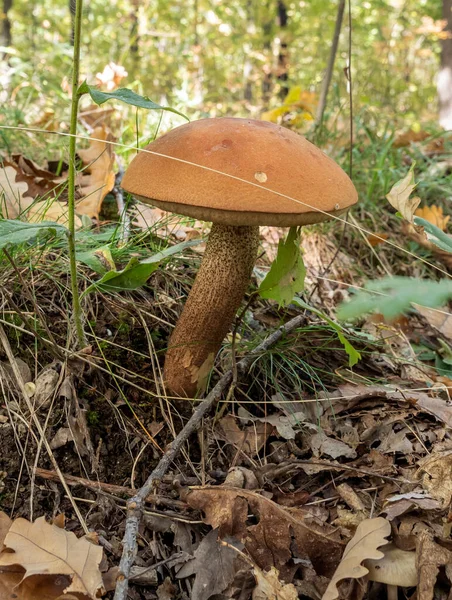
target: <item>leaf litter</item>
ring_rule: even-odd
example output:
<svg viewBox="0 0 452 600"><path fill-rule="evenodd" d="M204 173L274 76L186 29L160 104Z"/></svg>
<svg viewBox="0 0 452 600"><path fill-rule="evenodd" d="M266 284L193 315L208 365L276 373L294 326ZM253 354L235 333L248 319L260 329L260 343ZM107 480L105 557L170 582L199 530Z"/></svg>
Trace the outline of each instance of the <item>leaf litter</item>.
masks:
<svg viewBox="0 0 452 600"><path fill-rule="evenodd" d="M378 597L380 581L364 572L371 566L383 573L387 558L398 564L418 562L418 599L432 598L439 589L450 595L451 546L450 535L452 412L448 394L451 379L435 370L436 358L448 358L444 345L451 340L448 316L404 298L404 322L380 314L340 331L362 356L352 369L334 326L334 309L350 292L334 280L354 285L353 265L344 251L325 279L322 274L337 251L327 236L312 232L303 235L305 270L286 240L285 273L287 286L282 295L273 296L272 274L269 289L273 300L251 304L244 321L262 336L301 309L306 313L305 326L274 351L271 369L256 362L248 378L239 378L226 413L205 420L202 432L187 445L189 461L182 458L147 501L131 588L132 598L242 598L266 599ZM141 484L160 455L148 434L163 448L172 441L165 413L149 406L147 392L157 393L146 328L160 355L192 267L191 249L180 263L170 263L168 271L178 287L172 289L157 268L149 285L131 286L126 294L96 302L91 294L88 306L101 347L85 349L89 365L74 359L70 366L72 385L64 377L57 390L61 366L39 358L40 368L22 351L37 411L48 425L47 433L65 474L78 476L70 485L75 495L87 504L86 520L106 551L84 538L52 470L43 483L37 469L35 489L28 488L18 460L2 461L0 479L8 484L4 507L17 509L14 522L0 512L0 541L7 537L1 556L0 596L31 599L95 597L114 588L123 532L125 500ZM32 221L36 203L53 201L65 215L64 170L57 175L51 164L39 166L21 155L13 155L0 173L4 199L13 217ZM96 220L108 193L114 186L114 155L108 142L114 139L102 116L92 122L92 143L78 154L83 164L78 183L78 208ZM61 507L68 515L66 536L71 561L55 561L56 572L32 574L30 546L43 520L26 521L18 515L27 516L26 495L35 492L40 514L52 515ZM135 228L147 230L150 222L153 234L178 242L202 236L204 226L189 220L170 219L157 209L134 207ZM0 409L0 435L10 447L27 437L27 419L17 386L5 376L4 403ZM445 230L449 220L438 207L418 209L409 197L415 181L409 176L392 194L394 207L412 223L420 217ZM48 314L57 320L64 298L56 304L38 278L36 291ZM283 236L276 228L263 228L260 235L269 256ZM313 298L303 298L303 307L290 301L305 277ZM53 531L36 537L45 556L56 526L45 523ZM107 339L139 351L113 354ZM18 546L8 532L14 525L29 541ZM256 265L256 282L269 273L267 258ZM100 378L95 365L107 366L112 379ZM289 376L285 354L290 351L296 377ZM243 353L252 336L246 330L238 352ZM16 505L11 490L16 478L21 480ZM83 556L90 577L79 575ZM220 368L229 365L227 351L219 359ZM31 305L15 297L26 315ZM35 232L24 229L23 239L30 241ZM138 427L128 403L132 405L141 423ZM409 581L403 597L414 593ZM440 302L443 290L433 290ZM39 466L50 467L41 456ZM412 228L412 235L426 236Z"/></svg>

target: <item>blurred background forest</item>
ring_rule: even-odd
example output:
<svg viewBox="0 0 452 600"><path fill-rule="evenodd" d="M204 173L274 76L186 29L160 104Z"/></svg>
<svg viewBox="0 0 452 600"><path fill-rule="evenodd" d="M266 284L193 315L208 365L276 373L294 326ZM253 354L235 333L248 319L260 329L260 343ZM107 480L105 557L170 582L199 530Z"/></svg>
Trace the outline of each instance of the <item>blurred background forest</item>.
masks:
<svg viewBox="0 0 452 600"><path fill-rule="evenodd" d="M290 89L300 85L299 113L314 112L332 42L338 3L327 0L235 0L231 2L216 0L165 1L115 0L108 4L94 0L85 7L82 54L82 76L93 84L97 74L104 74L104 90L114 83L103 70L111 63L121 84L160 102L185 111L191 119L221 115L255 116L279 106ZM419 128L421 122L437 120L438 104L436 83L440 67L441 42L447 37L446 24L441 20L451 0L439 0L372 0L352 3L352 69L355 112L365 126L384 128L389 120L395 127L410 126ZM4 104L2 112L14 111L13 119L19 124L57 120L59 125L67 112L68 75L72 64L71 29L71 1L42 1L3 0L2 30L0 39L3 55L1 83ZM346 13L344 20L326 115L336 119L348 116L349 108L346 74L349 52ZM297 125L304 130L309 128L309 116L304 114Z"/></svg>

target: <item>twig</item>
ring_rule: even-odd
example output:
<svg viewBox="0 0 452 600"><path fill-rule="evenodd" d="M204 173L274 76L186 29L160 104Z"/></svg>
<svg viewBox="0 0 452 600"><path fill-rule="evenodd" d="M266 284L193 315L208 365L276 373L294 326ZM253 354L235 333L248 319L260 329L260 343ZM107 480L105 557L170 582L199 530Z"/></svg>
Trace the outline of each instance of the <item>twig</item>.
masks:
<svg viewBox="0 0 452 600"><path fill-rule="evenodd" d="M124 495L131 497L135 494L136 490L123 486L96 481L92 481L88 479L70 475L64 473L63 476L68 485L79 485L96 492L105 492L111 495ZM186 510L189 506L184 502L159 495L151 494L146 499L146 501L155 505L165 506L182 510ZM56 472L38 467L35 470L35 475L44 479L58 482L60 478Z"/></svg>
<svg viewBox="0 0 452 600"><path fill-rule="evenodd" d="M172 443L144 484L134 497L127 502L127 515L125 531L123 542L123 551L120 563L114 600L126 600L130 573L137 553L137 534L143 511L143 503L160 481L182 449L183 445L199 427L203 418L216 404L225 390L231 384L233 376L232 370L228 370L222 377L213 389L199 405L190 419ZM251 366L258 356L273 346L284 336L303 324L305 319L304 315L299 315L286 323L275 331L237 364L237 368L240 373L245 373Z"/></svg>

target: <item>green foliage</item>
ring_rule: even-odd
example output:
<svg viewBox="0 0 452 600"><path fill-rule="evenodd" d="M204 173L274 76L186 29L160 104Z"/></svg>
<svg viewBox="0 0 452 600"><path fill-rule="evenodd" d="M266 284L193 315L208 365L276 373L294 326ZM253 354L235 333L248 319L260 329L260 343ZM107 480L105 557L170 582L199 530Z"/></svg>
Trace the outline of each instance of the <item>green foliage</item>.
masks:
<svg viewBox="0 0 452 600"><path fill-rule="evenodd" d="M439 228L433 224L426 220L420 217L414 216L414 223L423 227L429 241L434 244L442 250L447 252L452 253L452 237L444 232Z"/></svg>
<svg viewBox="0 0 452 600"><path fill-rule="evenodd" d="M303 291L306 272L300 250L300 228L292 227L289 231L287 238L279 242L277 255L267 275L260 285L259 292L262 298L275 300L282 306L289 304L297 293Z"/></svg>
<svg viewBox="0 0 452 600"><path fill-rule="evenodd" d="M144 285L154 271L157 270L161 262L165 259L182 251L187 248L192 247L202 242L200 239L186 241L168 248L146 259L140 261L135 257L131 259L124 269L119 271L111 270L105 272L101 279L91 285L85 290L85 294L98 290L104 292L112 293L116 292L136 289Z"/></svg>
<svg viewBox="0 0 452 600"><path fill-rule="evenodd" d="M37 241L42 242L51 237L60 236L67 233L67 228L55 222L44 221L39 223L29 223L16 220L9 220L5 219L0 221L0 249L10 245L18 245L29 242Z"/></svg>
<svg viewBox="0 0 452 600"><path fill-rule="evenodd" d="M311 306L296 296L292 302L303 308L312 312L327 322L330 327L337 333L338 338L349 358L349 366L352 367L360 361L361 355L347 339L345 336L345 331L343 327L331 319L321 311Z"/></svg>
<svg viewBox="0 0 452 600"><path fill-rule="evenodd" d="M110 100L117 100L129 105L150 110L165 110L176 114L188 120L188 118L182 113L170 107L159 105L146 96L142 96L127 88L120 88L112 92L103 92L85 82L79 87L78 91L79 95L88 93L96 104L101 105Z"/></svg>
<svg viewBox="0 0 452 600"><path fill-rule="evenodd" d="M367 291L359 291L350 302L341 305L338 312L338 318L345 320L351 320L371 312L376 311L388 318L394 318L410 309L412 303L433 308L443 306L452 296L452 280L432 281L420 279L401 277L387 277L380 280L368 282L365 287Z"/></svg>

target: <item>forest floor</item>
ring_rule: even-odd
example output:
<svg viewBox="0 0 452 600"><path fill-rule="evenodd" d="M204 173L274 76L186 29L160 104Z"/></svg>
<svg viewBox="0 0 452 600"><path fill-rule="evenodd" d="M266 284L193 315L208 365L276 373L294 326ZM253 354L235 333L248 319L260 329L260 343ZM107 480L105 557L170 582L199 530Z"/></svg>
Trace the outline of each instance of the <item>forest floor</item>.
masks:
<svg viewBox="0 0 452 600"><path fill-rule="evenodd" d="M262 250L245 303L246 311L217 357L209 388L273 332L299 314L303 324L255 357L250 368L225 390L214 411L206 416L147 501L138 533L138 552L132 572L129 599L279 598L382 598L386 592L383 583L364 583L352 570L389 540L403 552L390 560L413 566L415 554L423 585L419 599L452 597L450 573L446 568L452 551L450 540L452 474L452 319L447 306L440 310L418 307L391 321L376 313L337 329L335 308L371 279L388 274L437 277L428 264L450 273L451 257L427 244L416 232L405 228L381 198L416 159L419 194L441 220L450 203L452 172L451 141L434 135L388 143L358 139L357 186L366 198L347 222L306 228L301 236L307 275L303 299L312 311L293 303L283 309L253 293L269 267L285 230L261 229ZM112 597L126 523L126 502L144 483L201 401L168 397L161 385L161 370L167 342L195 276L203 250L204 226L139 205L128 208L127 235L118 225L117 196L106 196L96 229L78 235L80 289L84 291L100 277L93 260L111 261L123 268L130 259L146 257L174 244L183 244L139 289L112 293L99 287L82 297L88 345L73 353L70 283L65 242L59 239L9 248L0 256L0 387L0 506L5 514L0 523L0 539L19 517L32 521L41 516L79 537L88 530L105 553L101 565L107 597ZM22 182L40 184L57 172L51 163L23 167L33 154L8 157ZM63 576L57 583L41 580L42 589L22 598L58 598L69 585ZM341 559L353 535L361 554L347 566ZM414 598L416 583L404 581L400 597ZM390 246L353 226L357 223L394 244ZM373 161L384 154L392 159L392 170Z"/></svg>

